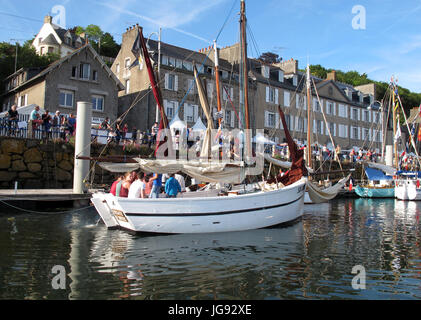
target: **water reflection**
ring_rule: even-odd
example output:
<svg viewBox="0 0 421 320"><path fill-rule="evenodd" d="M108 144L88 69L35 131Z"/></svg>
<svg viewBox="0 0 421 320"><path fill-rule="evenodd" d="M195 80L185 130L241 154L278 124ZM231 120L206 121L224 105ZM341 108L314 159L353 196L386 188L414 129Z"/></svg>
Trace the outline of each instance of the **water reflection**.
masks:
<svg viewBox="0 0 421 320"><path fill-rule="evenodd" d="M419 219L421 203L396 201L392 199L343 199L320 205L306 206L303 220L289 227L216 234L156 236L139 236L116 230L110 231L101 223L97 224L98 217L95 210L51 216L0 215L0 298L33 299L291 299L420 299L421 259ZM51 288L51 268L55 265L64 265L67 272L67 290L58 291ZM351 271L354 265L364 265L367 275L367 289L358 291L351 288L352 275Z"/></svg>

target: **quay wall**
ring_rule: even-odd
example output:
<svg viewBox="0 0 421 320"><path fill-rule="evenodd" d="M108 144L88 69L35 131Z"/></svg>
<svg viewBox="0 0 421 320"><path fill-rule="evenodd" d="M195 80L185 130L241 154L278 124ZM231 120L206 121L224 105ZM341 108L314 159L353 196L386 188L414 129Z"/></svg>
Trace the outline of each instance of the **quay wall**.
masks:
<svg viewBox="0 0 421 320"><path fill-rule="evenodd" d="M74 152L74 142L52 141L45 142L41 140L31 139L23 139L8 137L0 137L0 189L14 189L16 181L18 184L18 189L73 189ZM91 181L93 176L93 186L100 187L110 185L114 179L115 175L104 170L91 161L91 167L90 175L86 180ZM130 154L131 149L127 147L125 152L122 146L111 144L106 147L103 145L91 144L91 156L98 156ZM144 155L150 151L145 148L140 148L135 151Z"/></svg>

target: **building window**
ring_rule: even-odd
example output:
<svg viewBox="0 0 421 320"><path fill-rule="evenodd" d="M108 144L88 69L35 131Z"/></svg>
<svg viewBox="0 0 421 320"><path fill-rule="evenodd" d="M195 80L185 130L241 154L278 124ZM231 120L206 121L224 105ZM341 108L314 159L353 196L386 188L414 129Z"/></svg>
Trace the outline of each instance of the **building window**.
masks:
<svg viewBox="0 0 421 320"><path fill-rule="evenodd" d="M223 92L223 100L226 101L233 101L234 99L234 91L232 87L231 88L223 86L222 90Z"/></svg>
<svg viewBox="0 0 421 320"><path fill-rule="evenodd" d="M125 94L129 94L130 90L130 80L128 80L130 79L126 80L125 85Z"/></svg>
<svg viewBox="0 0 421 320"><path fill-rule="evenodd" d="M82 63L80 66L80 78L83 79L89 80L90 78L90 64Z"/></svg>
<svg viewBox="0 0 421 320"><path fill-rule="evenodd" d="M333 115L335 114L334 111L334 104L332 102L328 102L327 105L327 114Z"/></svg>
<svg viewBox="0 0 421 320"><path fill-rule="evenodd" d="M320 104L318 100L319 99L315 99L313 100L313 104L314 108L313 106L313 111L321 112L319 111L321 111Z"/></svg>
<svg viewBox="0 0 421 320"><path fill-rule="evenodd" d="M170 120L173 118L174 118L175 111L177 106L177 102L175 101L170 101L164 100L164 107L167 118Z"/></svg>
<svg viewBox="0 0 421 320"><path fill-rule="evenodd" d="M95 70L94 69L92 79L93 81L97 81L98 79L98 72Z"/></svg>
<svg viewBox="0 0 421 320"><path fill-rule="evenodd" d="M72 69L72 78L77 78L77 72L78 74L77 70L78 70L77 66L73 66Z"/></svg>
<svg viewBox="0 0 421 320"><path fill-rule="evenodd" d="M190 71L193 71L193 66L191 62L183 61L183 69Z"/></svg>
<svg viewBox="0 0 421 320"><path fill-rule="evenodd" d="M368 110L364 110L363 113L363 121L369 122L369 112Z"/></svg>
<svg viewBox="0 0 421 320"><path fill-rule="evenodd" d="M193 123L196 122L196 121L198 117L198 107L197 105L185 104L184 113L184 119L185 121Z"/></svg>
<svg viewBox="0 0 421 320"><path fill-rule="evenodd" d="M104 97L102 96L98 96L94 95L96 96L92 96L92 110L95 111L104 111Z"/></svg>
<svg viewBox="0 0 421 320"><path fill-rule="evenodd" d="M178 91L178 76L171 74L167 73L166 75L165 73L165 89L173 91Z"/></svg>
<svg viewBox="0 0 421 320"><path fill-rule="evenodd" d="M345 105L341 105L340 103L339 108L339 116L341 117L345 117L347 118L348 117L347 106Z"/></svg>
<svg viewBox="0 0 421 320"><path fill-rule="evenodd" d="M119 74L120 70L120 65L118 62L116 65L116 73Z"/></svg>
<svg viewBox="0 0 421 320"><path fill-rule="evenodd" d="M129 69L130 68L130 64L131 60L130 58L126 58L125 61L125 69Z"/></svg>
<svg viewBox="0 0 421 320"><path fill-rule="evenodd" d="M290 107L290 92L286 91L284 91L284 106L286 107Z"/></svg>
<svg viewBox="0 0 421 320"><path fill-rule="evenodd" d="M277 89L270 87L266 87L266 102L278 104L278 89Z"/></svg>
<svg viewBox="0 0 421 320"><path fill-rule="evenodd" d="M195 83L194 79L188 79L187 82L187 89L190 95L191 94L195 94L196 92L195 87Z"/></svg>
<svg viewBox="0 0 421 320"><path fill-rule="evenodd" d="M62 90L61 92L60 90L60 97L59 95L60 101L60 106L65 107L73 107L74 93L71 91L66 91Z"/></svg>
<svg viewBox="0 0 421 320"><path fill-rule="evenodd" d="M352 120L358 120L359 113L358 111L360 110L353 108L351 110L351 113L352 111L351 116Z"/></svg>

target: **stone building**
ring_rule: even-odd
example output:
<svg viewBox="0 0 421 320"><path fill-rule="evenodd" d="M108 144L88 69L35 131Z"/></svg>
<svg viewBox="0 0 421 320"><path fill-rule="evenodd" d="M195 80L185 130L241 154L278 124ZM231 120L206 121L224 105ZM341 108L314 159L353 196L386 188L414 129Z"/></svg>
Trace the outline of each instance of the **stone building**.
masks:
<svg viewBox="0 0 421 320"><path fill-rule="evenodd" d="M86 43L86 39L83 35L77 36L72 30L68 29L64 29L57 25L52 22L53 18L48 14L44 19L44 23L39 32L36 36L32 43L36 51L39 55L43 55L49 53L54 53L58 54L63 57L71 53L75 50L80 48Z"/></svg>
<svg viewBox="0 0 421 320"><path fill-rule="evenodd" d="M312 78L315 84L311 92L311 97L313 142L331 147L329 132L335 142L345 150L354 146L380 149L382 136L379 106L376 102L374 85L368 85L359 89L336 81L336 72L332 72L327 79ZM249 84L250 124L253 129L263 129L270 139L279 143L284 142L284 134L277 110L279 104L286 115L286 120L292 136L302 143L306 143L307 129L307 103L305 74L298 69L298 61L293 59L275 64L266 64L258 60L249 58ZM193 51L161 42L160 86L162 93L166 114L171 121L177 115L191 127L199 116L206 123L201 110L193 75L193 63L197 66L206 89L210 106L215 114L217 104L216 101L214 53L211 47ZM127 89L119 94L119 115L130 109L125 119L132 125L142 130L148 130L155 121L156 104L150 92L149 79L146 68L141 64L131 68L135 58L131 50L140 27L137 25L127 29L123 35L122 48L111 69ZM244 127L242 93L240 89L239 68L240 45L235 45L219 49L222 106L224 113L224 125L227 129ZM150 54L156 65L158 60L158 42L149 39L148 44Z"/></svg>
<svg viewBox="0 0 421 320"><path fill-rule="evenodd" d="M93 123L100 123L106 116L115 121L117 116L118 92L125 88L92 47L87 44L52 64L43 70L25 69L20 70L6 79L6 92L3 98L4 103L3 110L7 110L14 103L24 106L34 104L38 105L43 109L53 112L59 110L63 114L76 113L77 101L88 101L93 103Z"/></svg>

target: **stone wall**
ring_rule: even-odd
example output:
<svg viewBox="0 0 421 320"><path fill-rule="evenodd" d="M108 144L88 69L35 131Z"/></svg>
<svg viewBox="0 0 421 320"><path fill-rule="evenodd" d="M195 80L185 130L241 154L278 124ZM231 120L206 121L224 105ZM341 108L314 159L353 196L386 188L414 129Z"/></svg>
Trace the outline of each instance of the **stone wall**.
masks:
<svg viewBox="0 0 421 320"><path fill-rule="evenodd" d="M6 137L0 137L0 189L14 189L15 182L18 182L18 189L73 189L74 146L70 143L56 142L50 142L46 143L39 140L10 138ZM102 169L91 161L91 169L94 165L94 186L102 186L109 185L114 180L114 175ZM104 146L93 144L91 147L91 156L120 155L125 153L121 146L109 145L103 153ZM91 181L92 170L91 176L86 180Z"/></svg>

